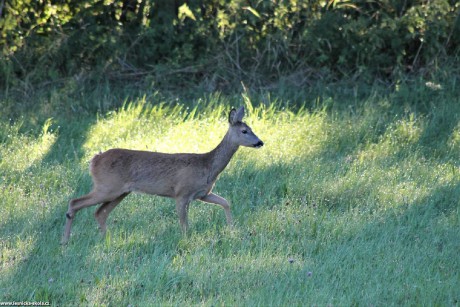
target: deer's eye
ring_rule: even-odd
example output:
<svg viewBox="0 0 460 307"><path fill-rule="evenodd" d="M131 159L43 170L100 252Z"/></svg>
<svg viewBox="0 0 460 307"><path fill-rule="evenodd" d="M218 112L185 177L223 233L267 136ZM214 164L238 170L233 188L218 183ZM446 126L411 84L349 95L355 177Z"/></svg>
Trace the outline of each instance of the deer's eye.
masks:
<svg viewBox="0 0 460 307"><path fill-rule="evenodd" d="M246 134L249 132L246 130L242 130L241 133Z"/></svg>

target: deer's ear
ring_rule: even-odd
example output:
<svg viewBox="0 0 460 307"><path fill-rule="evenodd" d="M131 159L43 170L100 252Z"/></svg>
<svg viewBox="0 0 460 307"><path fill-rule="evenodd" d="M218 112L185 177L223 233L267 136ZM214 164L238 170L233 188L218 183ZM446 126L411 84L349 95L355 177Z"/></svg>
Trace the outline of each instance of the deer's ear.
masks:
<svg viewBox="0 0 460 307"><path fill-rule="evenodd" d="M237 110L233 109L230 111L229 118L229 122L231 125L235 125L236 123L241 122L244 116L244 107L242 106Z"/></svg>
<svg viewBox="0 0 460 307"><path fill-rule="evenodd" d="M241 122L244 116L245 112L244 108L242 105L241 108L240 106L236 112L236 115L235 116L238 122Z"/></svg>
<svg viewBox="0 0 460 307"><path fill-rule="evenodd" d="M237 122L233 119L235 118L236 111L233 107L229 114L228 120L230 125L233 125Z"/></svg>

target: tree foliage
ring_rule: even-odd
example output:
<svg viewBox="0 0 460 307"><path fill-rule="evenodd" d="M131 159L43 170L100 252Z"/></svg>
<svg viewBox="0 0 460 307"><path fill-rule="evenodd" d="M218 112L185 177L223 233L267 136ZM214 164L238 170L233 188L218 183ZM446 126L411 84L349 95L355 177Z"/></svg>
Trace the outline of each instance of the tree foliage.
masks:
<svg viewBox="0 0 460 307"><path fill-rule="evenodd" d="M460 45L460 4L453 0L329 0L325 1L301 0L204 0L162 0L0 0L1 53L0 72L3 77L0 87L7 87L26 81L32 85L68 79L96 78L150 80L160 85L174 81L178 87L190 83L204 83L211 89L225 89L242 81L254 85L268 84L287 76L296 76L300 82L314 72L326 72L337 77L359 76L390 79L401 73L435 68L439 60L458 57Z"/></svg>

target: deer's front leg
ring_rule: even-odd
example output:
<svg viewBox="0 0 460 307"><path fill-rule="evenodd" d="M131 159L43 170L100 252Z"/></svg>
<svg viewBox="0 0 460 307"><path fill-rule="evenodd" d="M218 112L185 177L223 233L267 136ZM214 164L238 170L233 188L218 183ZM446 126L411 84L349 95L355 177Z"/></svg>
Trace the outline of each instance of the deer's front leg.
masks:
<svg viewBox="0 0 460 307"><path fill-rule="evenodd" d="M213 193L210 193L205 196L199 199L202 201L209 203L215 204L221 206L225 211L227 222L229 226L232 226L233 222L232 217L230 210L230 206L227 200Z"/></svg>

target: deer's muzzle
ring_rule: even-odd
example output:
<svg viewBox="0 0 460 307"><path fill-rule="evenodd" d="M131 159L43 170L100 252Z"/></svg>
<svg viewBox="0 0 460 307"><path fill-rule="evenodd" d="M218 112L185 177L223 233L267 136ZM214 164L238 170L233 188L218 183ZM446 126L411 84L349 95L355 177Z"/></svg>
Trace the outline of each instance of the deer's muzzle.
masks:
<svg viewBox="0 0 460 307"><path fill-rule="evenodd" d="M256 147L254 148L259 148L263 146L265 144L261 141L260 141L252 146Z"/></svg>

